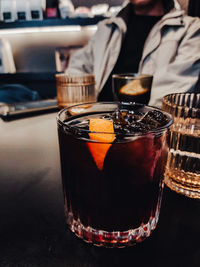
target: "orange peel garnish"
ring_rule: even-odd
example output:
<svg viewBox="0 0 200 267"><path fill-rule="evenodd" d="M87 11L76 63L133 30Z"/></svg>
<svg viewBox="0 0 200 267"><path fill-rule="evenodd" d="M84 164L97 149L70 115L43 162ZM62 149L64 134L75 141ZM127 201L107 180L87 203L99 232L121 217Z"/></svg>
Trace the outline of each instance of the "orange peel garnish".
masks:
<svg viewBox="0 0 200 267"><path fill-rule="evenodd" d="M120 94L131 95L140 95L146 93L148 90L148 88L144 88L141 83L140 80L134 80L130 82L122 87L121 87L119 92Z"/></svg>
<svg viewBox="0 0 200 267"><path fill-rule="evenodd" d="M88 147L91 154L99 170L103 169L104 160L107 153L112 143L115 139L114 129L113 122L105 119L96 118L94 119L90 119L89 124L89 132L90 130L89 136L91 140L96 141L94 142L88 142Z"/></svg>

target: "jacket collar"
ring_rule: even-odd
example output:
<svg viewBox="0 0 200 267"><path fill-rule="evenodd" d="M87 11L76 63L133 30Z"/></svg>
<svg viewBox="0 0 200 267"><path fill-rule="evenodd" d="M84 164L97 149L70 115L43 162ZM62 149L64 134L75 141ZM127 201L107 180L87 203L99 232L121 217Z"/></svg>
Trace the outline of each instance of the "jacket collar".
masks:
<svg viewBox="0 0 200 267"><path fill-rule="evenodd" d="M183 26L184 24L183 19L183 15L184 17L185 11L183 10L178 10L174 8L170 12L163 16L160 22L161 27L163 25L179 26Z"/></svg>
<svg viewBox="0 0 200 267"><path fill-rule="evenodd" d="M118 14L117 17L121 17L127 25L130 17L133 13L134 11L133 4L128 1L127 2L125 5ZM163 0L164 12L166 14L170 13L170 11L175 10L173 11L178 10L176 11L180 10L180 6L177 1L178 0Z"/></svg>
<svg viewBox="0 0 200 267"><path fill-rule="evenodd" d="M163 1L168 3L168 5L165 4L165 9L167 12L167 8L168 6L168 11L162 18L159 23L161 27L165 25L177 26L181 26L184 24L183 20L183 16L185 13L185 11L181 10L180 6L176 0L163 0ZM106 24L113 24L113 23L117 25L121 28L123 32L126 32L128 23L130 17L133 13L133 7L131 3L129 1L121 10L116 17L108 19L107 18Z"/></svg>

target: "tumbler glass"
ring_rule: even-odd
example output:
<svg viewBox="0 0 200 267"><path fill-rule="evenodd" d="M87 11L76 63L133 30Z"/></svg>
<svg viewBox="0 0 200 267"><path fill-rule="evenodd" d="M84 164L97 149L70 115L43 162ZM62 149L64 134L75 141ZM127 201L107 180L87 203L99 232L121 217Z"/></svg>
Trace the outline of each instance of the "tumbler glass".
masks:
<svg viewBox="0 0 200 267"><path fill-rule="evenodd" d="M95 76L92 74L78 74L80 75L71 74L59 73L61 74L56 74L57 96L58 107L62 108L77 104L96 101L95 79Z"/></svg>
<svg viewBox="0 0 200 267"><path fill-rule="evenodd" d="M170 129L169 148L169 152L166 169L165 176L165 182L168 187L177 192L187 196L191 198L195 198L200 199L200 94L188 93L179 93L175 94L171 94L164 97L162 103L162 109L172 114L174 118L174 123Z"/></svg>
<svg viewBox="0 0 200 267"><path fill-rule="evenodd" d="M152 84L153 76L151 75L146 74L130 73L125 73L123 74L113 74L112 79L112 87L114 98L114 100L122 102L135 102L139 103L148 104L150 97L151 88Z"/></svg>
<svg viewBox="0 0 200 267"><path fill-rule="evenodd" d="M161 110L140 104L132 103L100 103L95 103L78 105L63 109L58 115L57 119L60 153L65 210L67 223L70 229L79 237L86 241L98 246L111 247L126 247L142 241L152 233L158 222L163 187L164 183L163 179L168 150L166 139L169 127L172 123L172 116Z"/></svg>

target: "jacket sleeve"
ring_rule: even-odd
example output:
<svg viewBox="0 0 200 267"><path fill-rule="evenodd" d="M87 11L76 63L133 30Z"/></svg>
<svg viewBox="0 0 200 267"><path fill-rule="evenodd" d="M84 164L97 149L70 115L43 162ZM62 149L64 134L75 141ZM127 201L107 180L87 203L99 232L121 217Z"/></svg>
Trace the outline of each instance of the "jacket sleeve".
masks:
<svg viewBox="0 0 200 267"><path fill-rule="evenodd" d="M154 73L154 77L149 105L156 106L160 107L162 103L162 97L168 94L172 93L191 92L195 92L195 86L197 82L200 72L200 19L195 19L188 28L187 32L182 40L181 40L174 58L169 64L160 68Z"/></svg>
<svg viewBox="0 0 200 267"><path fill-rule="evenodd" d="M93 60L94 62L93 49L94 35L97 35L95 34L94 34L89 41L87 45L75 52L71 55L70 59L69 64L65 72L68 73L80 74L83 73L93 73Z"/></svg>

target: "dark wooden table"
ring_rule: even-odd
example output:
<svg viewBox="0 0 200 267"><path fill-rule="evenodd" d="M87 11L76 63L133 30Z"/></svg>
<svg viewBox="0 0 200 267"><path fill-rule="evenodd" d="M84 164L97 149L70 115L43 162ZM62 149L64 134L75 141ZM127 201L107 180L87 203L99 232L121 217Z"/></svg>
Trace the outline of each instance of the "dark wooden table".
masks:
<svg viewBox="0 0 200 267"><path fill-rule="evenodd" d="M149 266L160 267L200 267L200 201L187 198L176 193L165 187L164 191L159 223L152 236L136 246L123 249L108 249L95 247L82 241L67 229L63 209L63 199L61 182L56 120L56 113L8 122L0 121L0 266L11 267L38 267L65 266L69 267L126 266L134 266L145 267Z"/></svg>

